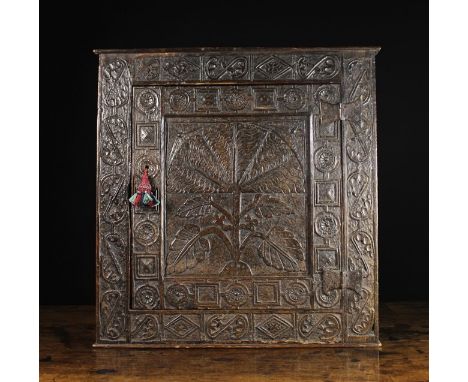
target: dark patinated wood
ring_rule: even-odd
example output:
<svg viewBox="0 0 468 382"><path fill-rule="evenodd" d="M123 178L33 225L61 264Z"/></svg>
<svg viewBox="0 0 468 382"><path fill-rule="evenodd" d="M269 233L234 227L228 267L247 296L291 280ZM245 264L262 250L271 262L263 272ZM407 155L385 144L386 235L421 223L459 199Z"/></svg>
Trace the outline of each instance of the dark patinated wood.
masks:
<svg viewBox="0 0 468 382"><path fill-rule="evenodd" d="M94 308L87 306L69 306L65 307L43 306L40 312L40 380L44 382L61 381L183 381L191 380L202 381L318 381L322 382L407 381L428 381L428 306L423 303L393 303L381 305L381 349L355 348L339 348L233 349L92 349L91 345L94 341Z"/></svg>
<svg viewBox="0 0 468 382"><path fill-rule="evenodd" d="M127 51L118 50L100 51L99 89L97 199L98 244L97 265L97 346L169 347L270 346L378 346L377 201L375 80L374 61L378 48L252 49L202 49ZM131 207L128 200L147 166L151 183L160 191L161 205L158 209Z"/></svg>

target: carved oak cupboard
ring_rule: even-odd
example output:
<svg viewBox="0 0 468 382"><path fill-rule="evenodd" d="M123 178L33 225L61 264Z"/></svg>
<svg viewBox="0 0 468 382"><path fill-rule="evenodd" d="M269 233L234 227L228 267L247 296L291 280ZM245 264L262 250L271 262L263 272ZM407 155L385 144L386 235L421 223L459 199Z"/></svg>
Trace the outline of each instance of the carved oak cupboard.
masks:
<svg viewBox="0 0 468 382"><path fill-rule="evenodd" d="M97 185L97 346L128 346L169 347L192 346L378 346L377 203L375 72L374 63L378 48L206 49L183 50L99 50ZM153 188L158 190L161 203L158 207L133 207L128 200L134 192L146 167Z"/></svg>

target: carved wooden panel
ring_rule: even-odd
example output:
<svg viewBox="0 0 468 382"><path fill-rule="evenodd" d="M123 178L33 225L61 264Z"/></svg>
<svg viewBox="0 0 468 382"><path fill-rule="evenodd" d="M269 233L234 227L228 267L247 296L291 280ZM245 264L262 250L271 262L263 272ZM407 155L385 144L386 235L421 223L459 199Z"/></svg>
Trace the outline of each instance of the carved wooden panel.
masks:
<svg viewBox="0 0 468 382"><path fill-rule="evenodd" d="M374 61L378 48L343 48L339 49L224 49L181 51L100 51L99 86L97 201L98 244L97 265L97 346L318 346L378 345L377 202L375 84ZM156 208L130 206L129 201L146 166L152 186L158 189L162 204Z"/></svg>

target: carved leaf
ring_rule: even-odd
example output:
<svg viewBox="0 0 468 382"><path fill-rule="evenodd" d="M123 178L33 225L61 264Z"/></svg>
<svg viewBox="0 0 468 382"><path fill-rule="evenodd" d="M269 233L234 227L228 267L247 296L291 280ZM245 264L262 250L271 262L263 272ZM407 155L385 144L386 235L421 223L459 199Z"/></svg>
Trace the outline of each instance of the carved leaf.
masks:
<svg viewBox="0 0 468 382"><path fill-rule="evenodd" d="M205 196L196 196L196 197L186 200L182 206L177 210L177 216L185 218L195 218L204 216L212 212L212 206L209 198Z"/></svg>
<svg viewBox="0 0 468 382"><path fill-rule="evenodd" d="M170 175L168 178L168 192L228 192L230 186L232 182L232 134L228 125L224 124L216 124L216 128L204 127L198 127L193 131L193 126L183 125L179 126L179 131L178 136L173 145L170 155L168 164ZM188 127L192 130L187 131Z"/></svg>
<svg viewBox="0 0 468 382"><path fill-rule="evenodd" d="M267 196L260 199L258 206L254 209L255 215L259 218L271 218L274 216L288 215L293 213L291 206L290 206L280 199L276 197L271 196Z"/></svg>
<svg viewBox="0 0 468 382"><path fill-rule="evenodd" d="M302 164L289 139L280 135L274 126L261 126L250 123L238 124L236 138L239 155L238 166L237 170L238 174L238 182L241 188L242 192L265 192L292 193L304 191L304 182L303 177Z"/></svg>
<svg viewBox="0 0 468 382"><path fill-rule="evenodd" d="M194 126L186 124L173 125L177 135L172 145L168 161L169 172L168 181L168 192L196 193L231 192L236 183L242 192L269 192L288 193L304 192L303 165L296 148L289 134L280 135L281 127L274 124L263 126L247 123L207 123ZM303 139L301 129L297 129L297 134ZM236 179L232 178L235 166Z"/></svg>
<svg viewBox="0 0 468 382"><path fill-rule="evenodd" d="M262 237L262 242L258 248L258 253L265 263L267 265L279 270L292 271L298 271L298 261L304 261L304 256L302 248L299 242L295 238L293 233L281 227L274 226L266 237Z"/></svg>
<svg viewBox="0 0 468 382"><path fill-rule="evenodd" d="M167 273L181 273L196 266L200 262L204 260L211 253L211 245L210 240L201 236L200 227L192 224L188 224L181 228L177 233L174 239L169 246L169 253L167 257Z"/></svg>

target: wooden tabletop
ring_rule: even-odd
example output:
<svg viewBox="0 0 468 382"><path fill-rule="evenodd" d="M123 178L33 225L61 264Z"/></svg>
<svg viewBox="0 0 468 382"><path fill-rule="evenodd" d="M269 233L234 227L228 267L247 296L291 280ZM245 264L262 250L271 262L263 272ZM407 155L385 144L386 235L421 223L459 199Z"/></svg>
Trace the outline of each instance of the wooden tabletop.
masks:
<svg viewBox="0 0 468 382"><path fill-rule="evenodd" d="M94 337L94 306L42 306L40 312L40 381L198 381L254 381L283 382L298 381L342 382L365 381L428 381L428 306L424 303L394 303L381 305L381 349L317 348L253 349L96 349L92 348Z"/></svg>

